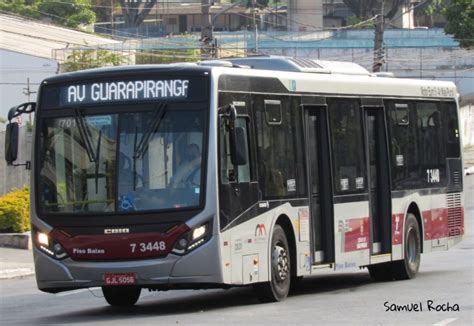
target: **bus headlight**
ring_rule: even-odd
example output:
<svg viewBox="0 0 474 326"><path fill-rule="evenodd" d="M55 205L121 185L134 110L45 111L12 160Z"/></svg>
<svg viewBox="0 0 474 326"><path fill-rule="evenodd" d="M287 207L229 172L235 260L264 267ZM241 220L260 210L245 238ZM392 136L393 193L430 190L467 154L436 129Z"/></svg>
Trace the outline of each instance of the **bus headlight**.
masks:
<svg viewBox="0 0 474 326"><path fill-rule="evenodd" d="M37 239L39 244L44 246L49 247L49 238L47 234L40 232L38 232L37 235Z"/></svg>
<svg viewBox="0 0 474 326"><path fill-rule="evenodd" d="M195 249L203 244L209 240L211 235L211 223L209 222L199 226L184 234L175 244L172 251L175 254L182 255L187 253Z"/></svg>
<svg viewBox="0 0 474 326"><path fill-rule="evenodd" d="M58 259L62 259L67 257L67 253L61 244L53 239L50 238L49 234L33 229L33 237L35 245L43 252L52 257Z"/></svg>
<svg viewBox="0 0 474 326"><path fill-rule="evenodd" d="M204 235L206 234L208 225L206 224L204 224L199 227L195 228L192 233L192 240L194 241L200 238Z"/></svg>

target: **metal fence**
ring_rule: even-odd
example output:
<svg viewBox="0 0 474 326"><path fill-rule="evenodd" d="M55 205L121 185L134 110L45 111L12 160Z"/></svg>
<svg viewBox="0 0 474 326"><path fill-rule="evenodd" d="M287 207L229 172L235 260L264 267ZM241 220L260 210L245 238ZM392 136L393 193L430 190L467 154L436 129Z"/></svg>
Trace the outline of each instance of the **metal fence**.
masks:
<svg viewBox="0 0 474 326"><path fill-rule="evenodd" d="M373 30L358 30L324 31L307 33L297 32L264 32L256 34L245 30L237 32L215 32L216 48L212 50L216 57L243 56L250 54L283 55L295 57L356 62L371 71L373 61ZM474 51L461 49L453 38L446 35L442 29L430 29L428 30L389 30L385 32L384 43L384 61L382 70L391 72L400 77L448 80L455 82L462 94L474 92ZM163 63L198 60L201 48L200 35L196 33L181 36L126 40L119 43L91 48L87 47L62 49L53 51L53 59L63 64L72 58L88 61L92 64L97 64L93 51L100 49L117 53L121 56L120 64ZM76 51L92 52L90 56L71 55Z"/></svg>

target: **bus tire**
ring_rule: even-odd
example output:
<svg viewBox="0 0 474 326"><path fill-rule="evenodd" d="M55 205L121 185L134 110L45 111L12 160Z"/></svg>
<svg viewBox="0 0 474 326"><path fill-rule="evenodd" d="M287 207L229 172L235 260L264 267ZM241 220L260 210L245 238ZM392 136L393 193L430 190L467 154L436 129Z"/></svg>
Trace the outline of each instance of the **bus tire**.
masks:
<svg viewBox="0 0 474 326"><path fill-rule="evenodd" d="M289 245L283 228L277 224L274 229L272 236L271 245L272 250L271 255L271 278L270 282L257 283L253 285L254 290L258 298L262 302L277 302L286 298L290 289L291 279L291 266Z"/></svg>
<svg viewBox="0 0 474 326"><path fill-rule="evenodd" d="M139 298L141 291L141 287L125 286L119 287L102 287L102 291L105 299L109 305L114 306L131 306L135 305Z"/></svg>
<svg viewBox="0 0 474 326"><path fill-rule="evenodd" d="M414 278L419 270L421 255L421 248L420 227L414 214L408 213L404 229L404 259L399 261L393 262L393 272L395 280L405 280Z"/></svg>

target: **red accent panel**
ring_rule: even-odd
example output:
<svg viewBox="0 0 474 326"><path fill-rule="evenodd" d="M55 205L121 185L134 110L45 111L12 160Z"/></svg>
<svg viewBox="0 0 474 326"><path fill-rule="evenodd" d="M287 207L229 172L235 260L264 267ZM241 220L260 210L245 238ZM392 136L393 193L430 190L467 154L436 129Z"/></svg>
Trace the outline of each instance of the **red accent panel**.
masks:
<svg viewBox="0 0 474 326"><path fill-rule="evenodd" d="M179 237L190 230L186 224L182 224L165 233L153 232L146 233L94 235L80 235L72 237L61 231L56 229L51 232L50 236L61 244L72 259L77 260L106 260L129 259L166 256L171 250Z"/></svg>
<svg viewBox="0 0 474 326"><path fill-rule="evenodd" d="M392 217L392 245L398 245L402 244L403 235L404 219L404 215L403 213L401 214L393 214Z"/></svg>
<svg viewBox="0 0 474 326"><path fill-rule="evenodd" d="M424 240L431 240L432 238L432 214L431 210L427 210L429 211L423 211L422 214L423 221L424 235Z"/></svg>
<svg viewBox="0 0 474 326"><path fill-rule="evenodd" d="M437 209L432 209L431 212L431 239L437 239L441 238L446 237L448 236L447 209L445 208L441 208Z"/></svg>
<svg viewBox="0 0 474 326"><path fill-rule="evenodd" d="M347 220L347 230L344 234L344 251L346 252L360 250L364 250L369 248L370 238L369 220L368 216L363 218L359 218L351 219Z"/></svg>

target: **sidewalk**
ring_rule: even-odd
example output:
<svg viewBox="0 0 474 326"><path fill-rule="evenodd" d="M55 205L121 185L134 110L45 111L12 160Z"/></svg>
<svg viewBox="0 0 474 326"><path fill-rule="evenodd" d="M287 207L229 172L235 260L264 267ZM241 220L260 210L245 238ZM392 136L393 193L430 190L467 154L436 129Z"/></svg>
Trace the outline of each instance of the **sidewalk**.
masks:
<svg viewBox="0 0 474 326"><path fill-rule="evenodd" d="M10 248L0 247L0 280L4 279L22 277L34 275L33 254L31 250L18 249Z"/></svg>

